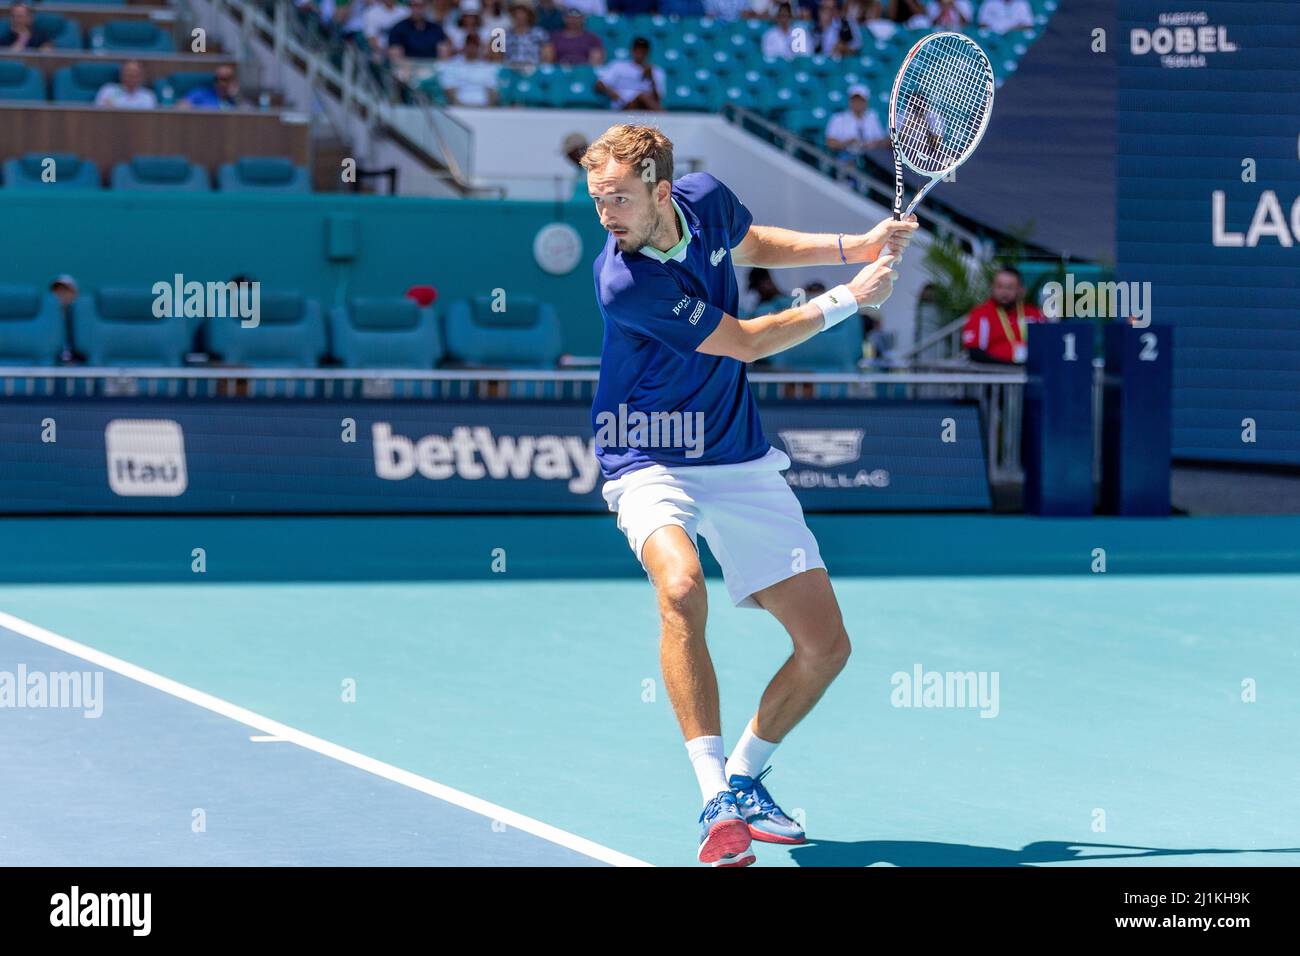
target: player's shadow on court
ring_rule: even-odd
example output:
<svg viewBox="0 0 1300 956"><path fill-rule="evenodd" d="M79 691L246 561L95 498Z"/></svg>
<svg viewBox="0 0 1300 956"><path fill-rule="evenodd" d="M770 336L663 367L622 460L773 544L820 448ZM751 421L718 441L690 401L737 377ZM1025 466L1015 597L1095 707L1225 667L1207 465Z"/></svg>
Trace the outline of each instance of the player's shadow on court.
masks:
<svg viewBox="0 0 1300 956"><path fill-rule="evenodd" d="M1044 841L1029 844L1019 850L975 845L911 841L870 841L848 842L819 841L790 849L791 857L799 866L818 867L863 867L875 864L886 864L901 867L1007 867L1098 859L1137 859L1208 854L1265 853L1300 853L1300 848L1253 849L1167 849L1095 843Z"/></svg>

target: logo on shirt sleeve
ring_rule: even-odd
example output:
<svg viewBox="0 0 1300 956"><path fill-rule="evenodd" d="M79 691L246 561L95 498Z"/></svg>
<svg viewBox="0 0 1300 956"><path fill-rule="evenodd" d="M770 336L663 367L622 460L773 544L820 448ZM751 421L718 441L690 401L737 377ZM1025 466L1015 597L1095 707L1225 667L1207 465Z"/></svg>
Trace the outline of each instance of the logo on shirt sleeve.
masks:
<svg viewBox="0 0 1300 956"><path fill-rule="evenodd" d="M690 296L684 296L676 305L672 310L674 315L679 315L682 309L686 306L690 299Z"/></svg>
<svg viewBox="0 0 1300 956"><path fill-rule="evenodd" d="M702 301L697 304L688 322L693 325L697 324L700 318L704 312L706 307L705 303Z"/></svg>

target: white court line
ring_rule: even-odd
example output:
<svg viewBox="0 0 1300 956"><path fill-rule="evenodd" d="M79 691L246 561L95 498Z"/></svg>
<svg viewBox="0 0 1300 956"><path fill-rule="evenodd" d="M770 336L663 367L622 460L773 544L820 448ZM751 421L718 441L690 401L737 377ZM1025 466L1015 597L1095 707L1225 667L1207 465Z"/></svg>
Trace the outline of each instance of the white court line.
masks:
<svg viewBox="0 0 1300 956"><path fill-rule="evenodd" d="M288 742L285 738L276 736L266 736L254 735L249 738L251 742Z"/></svg>
<svg viewBox="0 0 1300 956"><path fill-rule="evenodd" d="M651 864L516 812L309 734L102 652L0 611L0 626L28 638L89 662L177 698L304 748L471 811L600 861L620 866L647 866Z"/></svg>

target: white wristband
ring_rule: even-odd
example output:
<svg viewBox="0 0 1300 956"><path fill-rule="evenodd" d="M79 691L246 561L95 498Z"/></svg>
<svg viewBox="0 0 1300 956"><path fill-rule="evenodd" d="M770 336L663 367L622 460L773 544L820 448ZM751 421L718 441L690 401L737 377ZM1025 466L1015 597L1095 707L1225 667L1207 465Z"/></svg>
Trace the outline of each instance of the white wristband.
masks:
<svg viewBox="0 0 1300 956"><path fill-rule="evenodd" d="M859 306L851 290L845 285L841 284L815 297L811 300L822 312L824 320L822 331L826 330L848 318L858 314Z"/></svg>

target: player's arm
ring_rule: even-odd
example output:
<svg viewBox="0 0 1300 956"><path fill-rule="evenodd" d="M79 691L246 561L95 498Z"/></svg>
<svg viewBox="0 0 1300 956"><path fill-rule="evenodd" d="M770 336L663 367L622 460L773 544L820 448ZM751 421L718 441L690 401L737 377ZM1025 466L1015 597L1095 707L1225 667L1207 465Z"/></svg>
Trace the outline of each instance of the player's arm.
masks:
<svg viewBox="0 0 1300 956"><path fill-rule="evenodd" d="M841 264L840 246L842 240L844 259L849 263L873 263L885 250L899 255L910 242L918 224L914 215L903 221L885 219L865 234L820 234L799 232L779 227L752 225L739 245L732 249L733 265L775 268Z"/></svg>
<svg viewBox="0 0 1300 956"><path fill-rule="evenodd" d="M890 296L896 276L896 256L886 253L860 271L850 283L836 287L802 305L775 313L741 321L724 313L720 322L696 350L705 354L731 357L746 362L752 362L788 349L843 320L857 314L862 306L879 306Z"/></svg>

